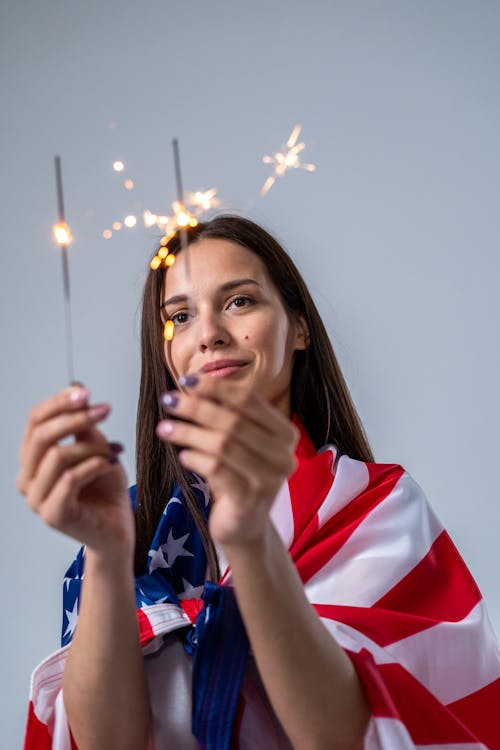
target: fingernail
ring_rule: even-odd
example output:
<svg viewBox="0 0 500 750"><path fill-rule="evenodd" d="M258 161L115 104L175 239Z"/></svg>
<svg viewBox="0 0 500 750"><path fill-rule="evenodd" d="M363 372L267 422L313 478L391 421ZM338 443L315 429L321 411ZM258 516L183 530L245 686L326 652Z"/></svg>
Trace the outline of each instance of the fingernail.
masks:
<svg viewBox="0 0 500 750"><path fill-rule="evenodd" d="M174 408L178 405L179 401L178 395L174 392L167 391L161 395L160 400L161 405L165 408Z"/></svg>
<svg viewBox="0 0 500 750"><path fill-rule="evenodd" d="M88 415L91 420L97 420L104 417L108 414L110 409L107 404L99 404L89 408Z"/></svg>
<svg viewBox="0 0 500 750"><path fill-rule="evenodd" d="M118 442L109 442L108 445L109 448L112 453L117 454L122 453L124 449L124 447L122 443Z"/></svg>
<svg viewBox="0 0 500 750"><path fill-rule="evenodd" d="M72 404L76 405L80 405L85 403L88 399L90 395L90 391L86 388L77 386L72 388L69 394L69 399Z"/></svg>
<svg viewBox="0 0 500 750"><path fill-rule="evenodd" d="M119 461L118 457L113 455L108 457L108 463L111 464L117 464Z"/></svg>
<svg viewBox="0 0 500 750"><path fill-rule="evenodd" d="M189 374L187 375L182 375L179 379L179 384L183 386L190 387L195 387L199 382L198 376Z"/></svg>
<svg viewBox="0 0 500 750"><path fill-rule="evenodd" d="M165 420L157 424L157 433L159 437L167 437L173 432L174 426L173 422Z"/></svg>

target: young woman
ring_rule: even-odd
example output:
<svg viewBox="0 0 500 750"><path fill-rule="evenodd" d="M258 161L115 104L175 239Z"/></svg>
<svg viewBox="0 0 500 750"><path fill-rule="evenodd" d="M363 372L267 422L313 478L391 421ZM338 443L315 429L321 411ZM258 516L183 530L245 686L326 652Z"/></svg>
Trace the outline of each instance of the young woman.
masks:
<svg viewBox="0 0 500 750"><path fill-rule="evenodd" d="M492 707L500 695L500 656L477 587L416 484L400 466L376 464L318 312L296 268L279 244L262 229L246 219L226 216L189 230L189 251L182 251L178 235L167 243L176 263L149 273L144 290L142 329L142 372L137 429L137 483L130 503L126 476L118 460L120 445L108 442L100 427L111 407L91 403L88 389L74 386L32 410L22 448L18 487L45 522L86 545L67 574L63 648L35 671L26 748L121 748L259 748L409 748L421 744L499 747L500 728ZM165 342L162 329L167 320L174 322L174 339Z"/></svg>

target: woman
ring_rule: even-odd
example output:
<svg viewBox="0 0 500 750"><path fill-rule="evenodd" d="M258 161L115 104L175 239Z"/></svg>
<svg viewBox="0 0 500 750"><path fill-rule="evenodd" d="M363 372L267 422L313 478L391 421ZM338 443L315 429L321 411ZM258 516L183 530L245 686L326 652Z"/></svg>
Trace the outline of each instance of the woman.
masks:
<svg viewBox="0 0 500 750"><path fill-rule="evenodd" d="M299 273L278 243L252 221L222 216L189 231L189 252L182 251L178 235L167 244L176 264L149 274L143 295L142 372L137 434L137 483L131 512L125 475L117 457L121 446L107 441L99 427L110 411L107 404L91 405L86 388L72 388L33 409L21 451L20 489L45 522L86 545L68 574L66 589L76 592L63 635L72 643L37 672L27 738L44 726L46 747L69 744L68 723L78 749L169 747L228 747L232 737L242 747L348 748L413 747L419 744L493 743L498 729L491 711L475 707L500 696L500 657L476 586L416 484L400 466L376 465L321 321ZM163 342L164 321L174 321L174 339ZM443 645L454 635L456 643L443 654ZM59 443L73 434L73 445ZM192 668L193 704L189 700Z"/></svg>

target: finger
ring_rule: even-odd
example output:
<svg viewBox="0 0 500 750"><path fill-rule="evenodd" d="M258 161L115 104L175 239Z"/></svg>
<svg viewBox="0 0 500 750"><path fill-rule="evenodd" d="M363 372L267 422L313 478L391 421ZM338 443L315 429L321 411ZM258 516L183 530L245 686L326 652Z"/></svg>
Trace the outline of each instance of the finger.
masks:
<svg viewBox="0 0 500 750"><path fill-rule="evenodd" d="M250 421L254 421L263 428L271 432L278 432L287 428L291 421L267 401L256 393L252 384L232 383L206 375L186 376L179 382L187 382L189 387L185 387L183 392L173 392L182 400L184 395L201 399L204 398L244 414Z"/></svg>
<svg viewBox="0 0 500 750"><path fill-rule="evenodd" d="M227 434L229 438L237 440L264 458L274 450L279 450L283 447L293 450L299 438L299 431L292 422L279 414L275 408L265 402L253 393L242 395L234 392L229 395L230 403L212 400L211 396L197 390L191 393L168 392L162 396L161 401L166 411L177 417ZM238 407L233 406L237 399ZM260 412L260 418L254 416Z"/></svg>
<svg viewBox="0 0 500 750"><path fill-rule="evenodd" d="M110 412L110 406L106 404L98 404L87 409L80 409L72 413L59 413L55 416L33 426L29 438L24 446L21 461L21 467L18 477L18 488L22 492L36 472L37 467L41 459L50 446L59 441L72 435L78 434L93 427L108 416Z"/></svg>
<svg viewBox="0 0 500 750"><path fill-rule="evenodd" d="M275 441L271 441L263 432L248 424L243 424L240 430L221 430L182 421L164 420L157 426L157 433L159 437L176 445L195 449L215 457L226 458L234 465L241 463L251 469L282 474L288 474L292 457L291 447ZM227 414L227 418L234 421L234 414ZM219 412L224 411L218 406Z"/></svg>
<svg viewBox="0 0 500 750"><path fill-rule="evenodd" d="M48 497L41 505L38 512L40 516L48 525L78 538L83 524L98 527L99 519L95 513L96 504L89 502L79 502L78 499L81 492L85 487L103 476L116 470L116 466L109 463L107 459L100 456L93 456L64 471Z"/></svg>
<svg viewBox="0 0 500 750"><path fill-rule="evenodd" d="M80 409L86 405L90 396L90 392L87 388L80 386L75 387L73 386L34 406L29 415L24 437L24 440L28 439L34 427L39 424L63 412L71 412Z"/></svg>
<svg viewBox="0 0 500 750"><path fill-rule="evenodd" d="M50 447L41 460L35 477L30 483L26 494L29 507L38 513L40 506L49 495L54 486L65 471L93 456L97 456L107 459L109 463L114 463L119 452L117 448L118 444L95 444L81 442L63 446L58 444Z"/></svg>

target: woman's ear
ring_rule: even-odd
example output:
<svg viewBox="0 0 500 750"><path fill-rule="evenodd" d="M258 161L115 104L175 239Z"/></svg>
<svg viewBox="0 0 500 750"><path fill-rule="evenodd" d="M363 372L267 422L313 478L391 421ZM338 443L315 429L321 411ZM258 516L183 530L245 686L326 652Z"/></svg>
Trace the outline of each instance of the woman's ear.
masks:
<svg viewBox="0 0 500 750"><path fill-rule="evenodd" d="M308 328L306 323L302 315L301 315L296 318L295 325L295 350L304 350L308 348L310 341L310 336Z"/></svg>

